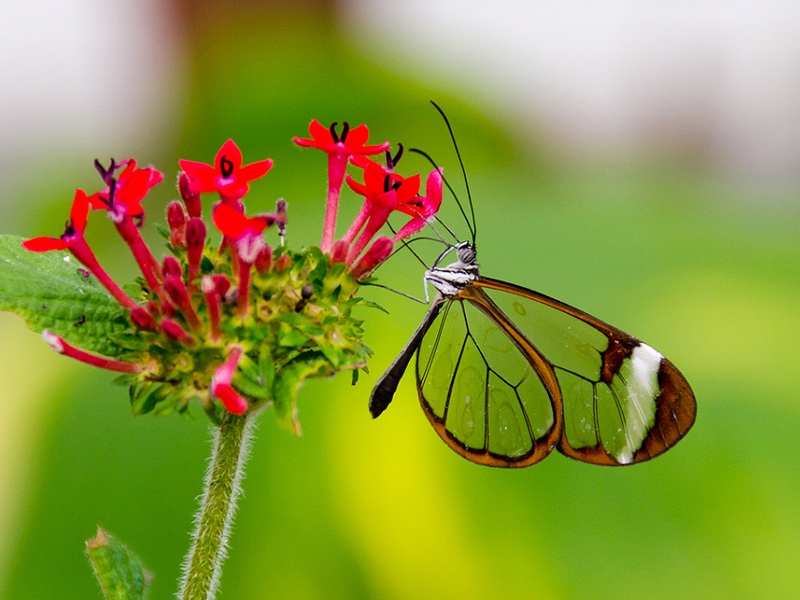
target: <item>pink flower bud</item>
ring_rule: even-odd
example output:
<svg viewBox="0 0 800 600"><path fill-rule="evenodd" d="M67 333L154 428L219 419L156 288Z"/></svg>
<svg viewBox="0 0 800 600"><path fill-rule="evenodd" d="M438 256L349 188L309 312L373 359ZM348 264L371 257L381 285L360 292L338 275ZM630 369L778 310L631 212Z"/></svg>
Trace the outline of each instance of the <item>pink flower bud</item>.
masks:
<svg viewBox="0 0 800 600"><path fill-rule="evenodd" d="M345 261L349 248L348 244L345 240L341 240L336 242L331 250L331 264L343 262Z"/></svg>
<svg viewBox="0 0 800 600"><path fill-rule="evenodd" d="M261 274L266 273L270 269L272 262L272 250L270 246L266 245L259 253L256 259L255 264L256 270Z"/></svg>
<svg viewBox="0 0 800 600"><path fill-rule="evenodd" d="M202 211L202 207L199 193L194 192L191 188L189 176L185 173L181 173L179 176L178 185L180 194L186 206L189 217L201 217Z"/></svg>
<svg viewBox="0 0 800 600"><path fill-rule="evenodd" d="M170 244L174 247L184 247L186 243L185 233L186 217L183 206L180 202L174 201L167 206L167 220L170 230Z"/></svg>
<svg viewBox="0 0 800 600"><path fill-rule="evenodd" d="M387 237L379 237L372 245L351 271L354 278L359 279L367 276L371 273L383 262L388 258L392 251L394 245L391 239Z"/></svg>

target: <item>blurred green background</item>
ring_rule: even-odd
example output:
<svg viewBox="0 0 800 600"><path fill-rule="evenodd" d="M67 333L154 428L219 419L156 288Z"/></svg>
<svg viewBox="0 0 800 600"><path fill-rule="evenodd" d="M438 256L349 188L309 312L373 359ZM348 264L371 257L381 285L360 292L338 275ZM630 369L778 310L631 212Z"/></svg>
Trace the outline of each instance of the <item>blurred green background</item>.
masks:
<svg viewBox="0 0 800 600"><path fill-rule="evenodd" d="M427 101L432 97L445 107L457 132L477 206L479 259L485 274L519 283L576 305L652 344L679 366L694 388L699 404L697 425L680 445L656 461L624 469L599 468L554 455L533 468L514 472L477 467L450 452L428 425L407 377L386 414L373 422L366 407L371 385L411 334L425 308L377 288L363 292L391 312L366 312L372 371L352 389L348 376L307 384L300 392L301 439L279 430L268 412L261 419L221 586L222 598L543 598L800 598L800 466L794 453L800 429L797 378L800 349L800 206L796 176L748 178L696 145L667 144L622 157L573 155L546 131L552 124L519 121L519 114L500 108L500 88L465 83L391 47L376 47L380 31L361 37L348 21L358 7L313 2L281 4L239 3L222 8L187 1L147 7L140 54L111 42L83 60L106 56L117 76L81 82L87 107L99 102L110 118L93 109L71 142L66 118L37 144L32 137L42 109L63 101L56 83L15 76L0 85L4 90L41 88L41 102L14 116L33 141L1 159L2 232L30 236L61 231L75 187L97 188L92 159L133 155L165 172L167 182L151 192L148 237L158 244L153 226L172 197L178 157L209 162L226 137L235 138L248 162L270 156L277 164L267 178L253 185L248 206L268 211L280 195L289 201L289 242L294 248L318 242L325 189L324 156L292 146L291 135L305 135L309 120L368 123L374 141L398 141L427 149L459 184L458 168L445 128ZM56 356L14 316L0 313L0 598L101 598L84 556L83 545L99 524L129 544L155 573L151 599L173 597L209 449L207 420L130 418L126 390L110 385L111 376ZM122 281L134 277L133 265L102 218L89 229L102 261ZM31 37L59 68L67 68L60 39L47 36L53 7L45 1L15 35ZM421 296L422 267L407 257L392 259L379 273L382 282ZM126 28L126 9L103 4L101 27ZM404 175L429 168L412 156L400 164ZM86 19L86 29L74 28L70 36L93 37L99 19ZM443 209L449 225L467 235L451 204ZM125 102L144 93L161 100L142 106ZM442 33L458 37L457 25L442 21Z"/></svg>

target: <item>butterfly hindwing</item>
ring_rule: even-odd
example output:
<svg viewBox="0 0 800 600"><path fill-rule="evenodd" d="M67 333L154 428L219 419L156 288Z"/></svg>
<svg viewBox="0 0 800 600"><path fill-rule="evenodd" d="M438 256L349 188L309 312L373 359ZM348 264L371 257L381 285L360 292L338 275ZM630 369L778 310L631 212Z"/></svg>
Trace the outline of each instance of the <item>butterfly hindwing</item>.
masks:
<svg viewBox="0 0 800 600"><path fill-rule="evenodd" d="M561 411L555 374L550 366L525 339L508 330L499 311L480 289L468 287L459 294L458 299L442 299L443 307L423 338L417 354L417 380L422 407L437 432L448 445L461 455L480 464L505 467L518 467L530 465L546 457L557 443L561 426Z"/></svg>
<svg viewBox="0 0 800 600"><path fill-rule="evenodd" d="M644 461L669 449L685 435L695 420L696 405L691 388L677 368L654 349L622 331L564 303L515 285L487 278L480 278L465 289L476 288L487 295L497 309L513 322L515 328L547 359L556 374L563 411L563 428L559 433L558 448L565 455L592 464L621 465Z"/></svg>

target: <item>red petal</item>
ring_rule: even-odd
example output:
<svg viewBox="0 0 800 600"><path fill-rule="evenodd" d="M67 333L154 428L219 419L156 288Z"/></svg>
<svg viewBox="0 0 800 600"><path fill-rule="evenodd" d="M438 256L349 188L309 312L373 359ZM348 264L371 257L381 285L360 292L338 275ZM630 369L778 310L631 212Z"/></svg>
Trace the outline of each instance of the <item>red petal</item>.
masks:
<svg viewBox="0 0 800 600"><path fill-rule="evenodd" d="M349 175L347 175L346 180L347 183L356 193L366 197L370 197L370 190L364 185L356 181Z"/></svg>
<svg viewBox="0 0 800 600"><path fill-rule="evenodd" d="M309 131L312 137L308 138L293 137L293 141L301 147L312 147L328 151L334 144L332 136L329 130L323 126L314 118L309 127Z"/></svg>
<svg viewBox="0 0 800 600"><path fill-rule="evenodd" d="M315 119L313 119L309 126L309 132L314 141L321 144L329 145L334 143L330 130L324 126Z"/></svg>
<svg viewBox="0 0 800 600"><path fill-rule="evenodd" d="M364 169L364 178L366 187L375 195L379 195L385 192L384 185L386 175L391 173L378 163L372 162ZM393 179L402 181L402 177L398 175L393 175Z"/></svg>
<svg viewBox="0 0 800 600"><path fill-rule="evenodd" d="M225 158L233 164L234 173L241 167L243 159L241 152L237 145L234 143L232 139L228 139L222 146L215 157L215 165L217 172L222 172L220 165L222 159Z"/></svg>
<svg viewBox="0 0 800 600"><path fill-rule="evenodd" d="M23 247L30 251L37 252L43 252L55 250L65 250L68 246L68 243L58 238L42 237L36 237L22 242Z"/></svg>
<svg viewBox="0 0 800 600"><path fill-rule="evenodd" d="M238 177L241 181L248 182L258 179L266 175L273 165L273 161L270 159L265 159L267 160L260 161L246 165L240 169Z"/></svg>
<svg viewBox="0 0 800 600"><path fill-rule="evenodd" d="M442 191L443 179L440 170L434 170L428 176L426 184L426 201L423 205L424 209L428 217L436 213L441 205L442 199Z"/></svg>
<svg viewBox="0 0 800 600"><path fill-rule="evenodd" d="M349 131L345 141L346 147L350 150L360 150L368 140L369 132L366 125L362 124Z"/></svg>
<svg viewBox="0 0 800 600"><path fill-rule="evenodd" d="M147 185L148 189L153 187L163 181L164 177L163 173L151 167L146 168L141 170L148 173L149 180Z"/></svg>
<svg viewBox="0 0 800 600"><path fill-rule="evenodd" d="M217 228L227 237L237 240L241 238L245 233L248 220L244 214L227 204L220 204L215 207L212 216L212 220Z"/></svg>
<svg viewBox="0 0 800 600"><path fill-rule="evenodd" d="M217 191L216 176L216 170L212 166L199 162L181 159L179 162L181 169L186 173L190 180L189 185L191 191L195 193L200 193Z"/></svg>
<svg viewBox="0 0 800 600"><path fill-rule="evenodd" d="M418 174L411 177L404 179L398 189L398 201L401 203L405 203L411 200L417 196L421 184L420 175Z"/></svg>
<svg viewBox="0 0 800 600"><path fill-rule="evenodd" d="M89 200L83 190L77 188L70 214L70 219L73 227L76 231L81 232L85 231L89 208Z"/></svg>
<svg viewBox="0 0 800 600"><path fill-rule="evenodd" d="M151 173L146 170L136 170L124 183L120 183L115 196L115 203L124 205L125 213L131 216L137 216L142 214L143 210L139 203L144 199L150 187Z"/></svg>
<svg viewBox="0 0 800 600"><path fill-rule="evenodd" d="M367 146L363 146L357 153L367 155L377 154L385 151L390 147L390 143L388 141L378 145Z"/></svg>
<svg viewBox="0 0 800 600"><path fill-rule="evenodd" d="M360 168L365 169L372 163L378 164L373 161L365 156L360 154L356 154L349 158L349 162L353 165Z"/></svg>

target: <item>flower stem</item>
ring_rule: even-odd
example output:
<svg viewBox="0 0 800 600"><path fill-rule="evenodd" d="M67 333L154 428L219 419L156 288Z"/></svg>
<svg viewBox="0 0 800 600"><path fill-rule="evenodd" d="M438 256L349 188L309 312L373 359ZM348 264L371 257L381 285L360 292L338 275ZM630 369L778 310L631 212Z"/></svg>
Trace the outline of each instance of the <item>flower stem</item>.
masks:
<svg viewBox="0 0 800 600"><path fill-rule="evenodd" d="M251 415L235 416L226 412L222 417L219 427L215 429L211 461L205 479L204 490L193 536L193 545L184 563L183 575L178 596L181 600L210 600L214 598L219 584L222 564L227 555L227 545L238 498L240 494L245 462L249 455L253 419Z"/></svg>

